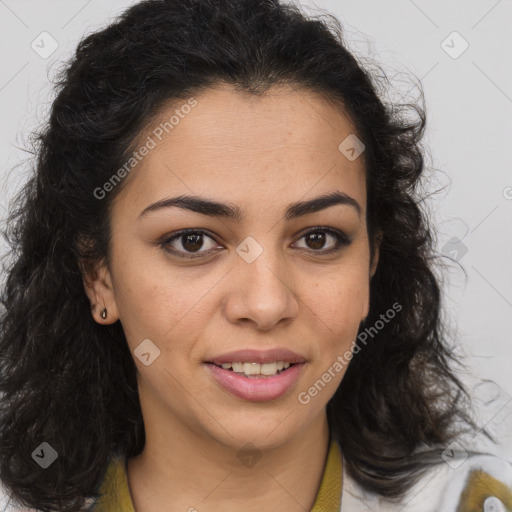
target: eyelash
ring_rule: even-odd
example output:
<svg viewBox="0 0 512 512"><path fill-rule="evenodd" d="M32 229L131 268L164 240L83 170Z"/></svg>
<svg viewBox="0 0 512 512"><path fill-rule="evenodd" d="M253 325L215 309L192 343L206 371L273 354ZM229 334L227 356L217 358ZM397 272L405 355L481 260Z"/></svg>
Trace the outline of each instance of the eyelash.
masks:
<svg viewBox="0 0 512 512"><path fill-rule="evenodd" d="M187 234L196 234L205 235L210 238L215 239L206 230L192 228L179 231L159 244L165 251L184 259L193 259L202 258L208 251L197 252L194 256L172 249L168 247L173 241L178 239ZM328 251L316 250L310 250L308 251L314 254L327 255L341 251L346 246L350 245L351 241L345 233L331 228L320 227L316 227L302 234L299 240L312 233L324 232L333 236L336 240L336 248L327 250ZM307 249L301 249L307 251Z"/></svg>

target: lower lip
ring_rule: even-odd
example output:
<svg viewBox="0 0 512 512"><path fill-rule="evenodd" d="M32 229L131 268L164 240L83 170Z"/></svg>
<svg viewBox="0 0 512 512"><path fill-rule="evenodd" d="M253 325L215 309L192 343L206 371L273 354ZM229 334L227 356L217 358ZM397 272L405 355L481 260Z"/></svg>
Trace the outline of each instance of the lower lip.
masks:
<svg viewBox="0 0 512 512"><path fill-rule="evenodd" d="M252 402L268 401L279 398L292 388L297 382L300 376L304 363L298 363L291 366L280 374L274 376L254 378L250 378L242 376L230 370L226 370L211 363L206 363L218 383L226 390L239 398Z"/></svg>

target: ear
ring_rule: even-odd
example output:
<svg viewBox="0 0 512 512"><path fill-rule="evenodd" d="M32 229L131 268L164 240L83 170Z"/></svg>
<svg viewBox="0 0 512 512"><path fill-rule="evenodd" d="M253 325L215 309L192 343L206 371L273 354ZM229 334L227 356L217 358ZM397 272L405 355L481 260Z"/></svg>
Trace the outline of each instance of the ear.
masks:
<svg viewBox="0 0 512 512"><path fill-rule="evenodd" d="M381 230L375 235L374 250L374 254L373 259L370 263L370 279L373 277L376 271L379 262L380 246L383 238L383 234Z"/></svg>
<svg viewBox="0 0 512 512"><path fill-rule="evenodd" d="M84 288L87 295L91 303L91 313L95 321L100 324L106 325L115 323L119 318L110 269L109 270L107 262L104 262L94 268L86 269L85 265L81 265ZM106 318L102 318L101 313L105 308L107 312Z"/></svg>
<svg viewBox="0 0 512 512"><path fill-rule="evenodd" d="M374 250L373 259L370 263L370 283L376 271L378 265L380 252L380 247L383 237L382 231L376 232L374 243ZM370 305L370 299L368 295L368 299L364 307L362 314L362 321L366 320L369 313Z"/></svg>

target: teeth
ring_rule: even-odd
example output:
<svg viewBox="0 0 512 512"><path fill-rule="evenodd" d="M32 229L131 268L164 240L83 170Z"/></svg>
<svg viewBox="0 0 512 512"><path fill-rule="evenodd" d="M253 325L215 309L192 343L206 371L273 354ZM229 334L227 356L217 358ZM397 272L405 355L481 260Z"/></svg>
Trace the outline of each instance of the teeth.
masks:
<svg viewBox="0 0 512 512"><path fill-rule="evenodd" d="M261 365L261 374L264 375L273 375L277 373L278 367L277 362L272 362L274 363L266 363Z"/></svg>
<svg viewBox="0 0 512 512"><path fill-rule="evenodd" d="M259 363L244 363L243 366L243 370L246 375L256 375L260 374L261 364Z"/></svg>
<svg viewBox="0 0 512 512"><path fill-rule="evenodd" d="M232 363L232 368L234 372L238 372L240 373L244 371L243 368L243 363L239 362L241 363Z"/></svg>
<svg viewBox="0 0 512 512"><path fill-rule="evenodd" d="M277 372L290 367L290 362L278 361L277 362L265 363L248 362L244 363L240 362L224 363L221 365L223 369L231 369L237 373L242 373L247 376L256 375L272 376L277 374Z"/></svg>

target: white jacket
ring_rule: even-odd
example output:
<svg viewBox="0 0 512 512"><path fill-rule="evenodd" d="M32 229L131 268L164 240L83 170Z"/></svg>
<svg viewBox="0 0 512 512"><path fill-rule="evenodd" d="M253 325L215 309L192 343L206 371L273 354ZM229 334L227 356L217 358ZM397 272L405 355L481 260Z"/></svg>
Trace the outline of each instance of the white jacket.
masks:
<svg viewBox="0 0 512 512"><path fill-rule="evenodd" d="M365 491L346 473L344 463L341 512L366 512L370 511L391 512L477 512L512 512L512 463L492 455L472 455L462 462L462 457L457 463L450 465L444 462L430 469L409 491L400 501L393 501ZM471 503L481 503L477 508L471 508L468 503L472 497Z"/></svg>

